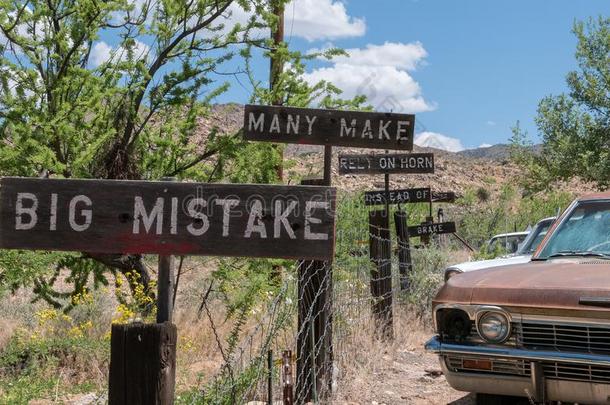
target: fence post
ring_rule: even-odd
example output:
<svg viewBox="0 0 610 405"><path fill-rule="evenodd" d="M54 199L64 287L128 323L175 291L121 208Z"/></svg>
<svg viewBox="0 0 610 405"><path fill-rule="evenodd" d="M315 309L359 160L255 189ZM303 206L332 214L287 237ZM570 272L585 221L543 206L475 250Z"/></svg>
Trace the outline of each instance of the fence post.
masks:
<svg viewBox="0 0 610 405"><path fill-rule="evenodd" d="M375 210L369 212L369 238L370 258L374 265L371 269L371 276L370 281L373 300L373 314L377 322L378 332L379 336L384 339L393 339L392 290L391 261L391 246L390 233L388 225L389 220L385 214L385 210Z"/></svg>
<svg viewBox="0 0 610 405"><path fill-rule="evenodd" d="M174 400L177 329L172 323L174 279L174 257L170 255L158 255L157 308L156 324L143 324L113 325L111 332L111 358L109 374L109 405L172 405ZM163 181L175 181L175 178L164 178Z"/></svg>
<svg viewBox="0 0 610 405"><path fill-rule="evenodd" d="M175 365L175 355L177 336L177 330L175 325L167 322L160 324L144 324L138 323L112 325L111 338L111 356L109 380L109 393L108 404L113 405L169 405L174 403Z"/></svg>
<svg viewBox="0 0 610 405"><path fill-rule="evenodd" d="M399 265L400 287L401 291L407 291L410 287L410 281L409 279L412 268L412 262L408 230L407 215L407 211L400 210L395 212L394 216L396 232L398 241L398 255Z"/></svg>
<svg viewBox="0 0 610 405"><path fill-rule="evenodd" d="M294 402L292 370L292 351L287 350L283 352L282 359L282 373L283 395L283 405L293 405Z"/></svg>
<svg viewBox="0 0 610 405"><path fill-rule="evenodd" d="M298 266L298 316L297 339L297 365L295 403L300 404L312 401L316 396L318 400L323 400L331 394L332 384L333 354L332 338L333 334L332 321L332 263L319 261L301 261ZM324 184L324 180L315 179L311 180L302 180L301 185L313 185Z"/></svg>

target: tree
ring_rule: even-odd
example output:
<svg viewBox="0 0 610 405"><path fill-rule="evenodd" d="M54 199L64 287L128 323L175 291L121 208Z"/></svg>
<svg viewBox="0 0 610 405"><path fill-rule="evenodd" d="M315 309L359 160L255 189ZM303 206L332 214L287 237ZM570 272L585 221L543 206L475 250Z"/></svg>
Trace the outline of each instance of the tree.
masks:
<svg viewBox="0 0 610 405"><path fill-rule="evenodd" d="M579 70L570 72L567 76L568 94L544 97L539 104L536 123L542 138L542 151L536 154L528 146L527 135L516 126L512 140L514 156L519 163L527 168L529 187L534 190L547 189L554 181L578 178L593 183L601 190L606 190L610 185L610 18L600 18L575 23L573 31L578 41L576 54Z"/></svg>
<svg viewBox="0 0 610 405"><path fill-rule="evenodd" d="M284 44L274 50L265 31L278 22L271 11L280 0L0 0L0 175L124 179L156 179L167 176L208 181L228 180L237 181L272 182L276 180L273 169L278 157L271 145L246 143L237 133L222 136L214 129L197 140L197 119L208 112L211 101L229 87L222 77L243 74L253 86L253 101L267 102L276 96L287 104L303 106L316 101L324 105L354 105L349 102L333 101L339 90L324 82L311 86L302 81L303 59L337 54L336 50L304 57L297 52L290 52ZM140 255L61 254L53 256L54 267L38 257L39 253L22 253L29 259L17 261L5 252L1 261L0 286L9 284L12 289L33 284L38 295L54 305L85 287L92 274L95 284L107 284L107 275L135 271L149 294L149 275ZM274 89L263 91L249 67L253 52L268 56L271 51L291 66L281 77ZM53 289L54 282L65 267L70 269L75 292L59 293ZM35 271L15 272L9 264L37 266ZM248 17L240 23L229 18L236 9ZM113 41L117 44L110 48L104 41Z"/></svg>

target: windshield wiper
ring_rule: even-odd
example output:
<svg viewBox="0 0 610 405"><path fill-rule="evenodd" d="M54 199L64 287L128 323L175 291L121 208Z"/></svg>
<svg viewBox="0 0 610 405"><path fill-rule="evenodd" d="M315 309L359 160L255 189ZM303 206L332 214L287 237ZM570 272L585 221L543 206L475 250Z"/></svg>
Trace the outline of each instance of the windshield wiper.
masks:
<svg viewBox="0 0 610 405"><path fill-rule="evenodd" d="M560 251L555 253L548 256L549 258L554 257L576 256L591 257L595 257L610 258L610 254L598 252L590 251Z"/></svg>

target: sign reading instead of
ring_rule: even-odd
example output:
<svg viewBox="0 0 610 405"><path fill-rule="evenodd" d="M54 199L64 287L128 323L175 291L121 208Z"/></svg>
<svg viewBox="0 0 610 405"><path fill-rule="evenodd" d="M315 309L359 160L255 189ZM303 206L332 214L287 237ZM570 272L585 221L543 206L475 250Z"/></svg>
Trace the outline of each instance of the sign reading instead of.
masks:
<svg viewBox="0 0 610 405"><path fill-rule="evenodd" d="M335 226L335 189L331 187L215 184L135 181L38 179L28 178L1 178L0 183L0 248L56 250L108 253L139 253L316 259L323 260L332 258L334 252Z"/></svg>
<svg viewBox="0 0 610 405"><path fill-rule="evenodd" d="M403 114L316 109L309 109L275 106L246 105L244 112L244 135L247 140L303 144L346 146L368 148L407 150L413 150L413 139L415 120L415 116L410 114Z"/></svg>
<svg viewBox="0 0 610 405"><path fill-rule="evenodd" d="M344 155L339 155L339 174L366 174L419 173L434 173L434 155L431 153L415 153L411 154L406 154Z"/></svg>
<svg viewBox="0 0 610 405"><path fill-rule="evenodd" d="M409 237L414 237L430 235L435 234L439 234L456 233L456 226L454 222L444 222L442 223L435 223L425 224L414 226L408 226Z"/></svg>
<svg viewBox="0 0 610 405"><path fill-rule="evenodd" d="M389 190L389 204L398 204L413 203L430 202L430 188L416 188L410 189ZM369 191L364 193L365 205L380 205L385 204L386 198L386 194L384 190L377 190L373 191ZM432 192L432 198L431 202L454 202L456 197L454 192Z"/></svg>

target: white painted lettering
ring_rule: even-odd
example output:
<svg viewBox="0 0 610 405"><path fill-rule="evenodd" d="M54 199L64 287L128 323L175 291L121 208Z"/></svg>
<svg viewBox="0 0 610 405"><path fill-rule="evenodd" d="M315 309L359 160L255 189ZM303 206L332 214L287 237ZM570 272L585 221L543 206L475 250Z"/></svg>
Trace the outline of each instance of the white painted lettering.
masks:
<svg viewBox="0 0 610 405"><path fill-rule="evenodd" d="M312 135L313 131L313 126L317 118L317 116L313 116L311 119L309 116L305 116L306 119L308 124L308 135Z"/></svg>
<svg viewBox="0 0 610 405"><path fill-rule="evenodd" d="M31 193L18 193L17 196L15 212L16 212L16 217L15 230L28 230L34 228L37 223L38 217L37 215L38 201L37 197ZM23 203L26 199L31 201L31 207L24 207ZM23 214L29 216L29 222L24 222Z"/></svg>
<svg viewBox="0 0 610 405"><path fill-rule="evenodd" d="M156 234L158 235L162 234L164 198L160 197L157 198L153 208L149 215L146 211L143 200L141 196L136 196L134 200L134 219L132 232L135 234L140 234L140 220L142 220L146 234L147 232L148 234L153 224L156 220Z"/></svg>
<svg viewBox="0 0 610 405"><path fill-rule="evenodd" d="M311 232L311 224L319 224L323 221L321 219L312 217L312 211L316 209L329 209L329 202L313 201L307 201L305 205L305 215L304 238L307 240L328 240L328 234L324 233L317 233Z"/></svg>
<svg viewBox="0 0 610 405"><path fill-rule="evenodd" d="M276 114L274 114L272 119L269 131L270 133L275 132L279 134L280 132L280 128L278 115Z"/></svg>
<svg viewBox="0 0 610 405"><path fill-rule="evenodd" d="M255 131L263 132L264 128L265 113L260 113L258 118L257 120L254 114L255 113L250 112L249 115L249 123L248 127L250 131L254 130Z"/></svg>
<svg viewBox="0 0 610 405"><path fill-rule="evenodd" d="M76 205L79 203L84 203L86 207L91 207L92 203L91 199L85 195L77 195L70 201L69 206L69 223L71 227L74 231L80 232L84 231L90 227L92 220L92 209L82 209L79 214L84 217L84 221L81 225L76 222Z"/></svg>
<svg viewBox="0 0 610 405"><path fill-rule="evenodd" d="M349 128L345 119L346 118L341 118L340 137L344 136L349 137L351 133L351 137L355 137L356 135L356 131L355 127L357 122L356 119L352 119Z"/></svg>
<svg viewBox="0 0 610 405"><path fill-rule="evenodd" d="M206 201L202 198L194 198L189 200L186 208L189 216L197 221L187 225L187 231L192 235L196 236L200 236L204 234L209 228L209 220L207 216L203 213L203 210L207 205ZM195 223L200 223L199 227L195 227Z"/></svg>
<svg viewBox="0 0 610 405"><path fill-rule="evenodd" d="M259 200L255 200L252 205L250 212L246 229L244 236L246 238L250 238L253 232L258 233L261 238L267 238L267 234L265 225L262 220L263 213L262 208L262 202Z"/></svg>
<svg viewBox="0 0 610 405"><path fill-rule="evenodd" d="M215 203L223 207L223 229L222 236L226 238L229 234L230 212L232 208L238 205L240 200L238 199L217 199Z"/></svg>
<svg viewBox="0 0 610 405"><path fill-rule="evenodd" d="M274 224L274 238L279 238L281 234L281 225L283 225L288 234L291 240L296 238L296 237L292 228L290 224L287 219L288 215L295 209L297 205L297 201L291 201L288 205L286 209L282 212L282 201L277 200L275 203L275 213Z"/></svg>

